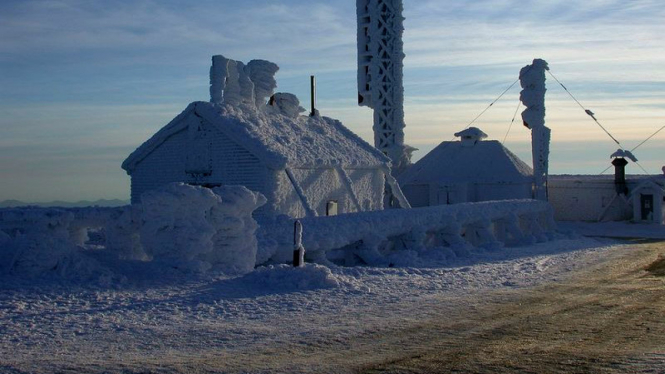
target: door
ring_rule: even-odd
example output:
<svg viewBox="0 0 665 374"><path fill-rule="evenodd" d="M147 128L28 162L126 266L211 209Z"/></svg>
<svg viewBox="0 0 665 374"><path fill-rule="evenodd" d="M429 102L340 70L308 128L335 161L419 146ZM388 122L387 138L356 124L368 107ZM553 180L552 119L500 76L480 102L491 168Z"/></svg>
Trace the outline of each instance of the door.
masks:
<svg viewBox="0 0 665 374"><path fill-rule="evenodd" d="M649 220L653 220L654 202L653 195L648 195L640 194L641 219L644 221Z"/></svg>

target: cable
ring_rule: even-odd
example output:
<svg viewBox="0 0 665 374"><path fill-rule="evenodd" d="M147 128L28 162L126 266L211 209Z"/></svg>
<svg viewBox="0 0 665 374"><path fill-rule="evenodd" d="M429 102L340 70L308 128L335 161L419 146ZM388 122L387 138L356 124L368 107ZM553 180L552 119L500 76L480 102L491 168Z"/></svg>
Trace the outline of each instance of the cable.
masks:
<svg viewBox="0 0 665 374"><path fill-rule="evenodd" d="M468 128L479 118L488 110L499 100L518 82L519 82L519 78L514 82L505 90L486 108L469 123L464 129Z"/></svg>
<svg viewBox="0 0 665 374"><path fill-rule="evenodd" d="M590 116L607 135L618 145L623 149L623 147L619 141L604 127L600 123L595 117L594 113L583 106L572 94L553 74L550 70L546 70L561 86L571 97L585 112L586 114Z"/></svg>
<svg viewBox="0 0 665 374"><path fill-rule="evenodd" d="M665 128L665 126L663 126L653 134L646 139L638 145L631 150L631 152L632 152L644 144L649 140L652 138Z"/></svg>
<svg viewBox="0 0 665 374"><path fill-rule="evenodd" d="M518 100L518 104L514 113L514 115L509 126L509 128L502 142L502 144L504 144L507 138L507 137L511 130L513 124L515 120L517 114L521 105L521 100Z"/></svg>

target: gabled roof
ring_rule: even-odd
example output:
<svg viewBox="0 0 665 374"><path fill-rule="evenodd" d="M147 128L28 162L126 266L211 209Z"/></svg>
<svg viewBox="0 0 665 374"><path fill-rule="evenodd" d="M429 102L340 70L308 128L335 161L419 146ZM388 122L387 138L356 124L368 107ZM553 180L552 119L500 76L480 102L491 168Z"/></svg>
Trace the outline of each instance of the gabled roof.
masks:
<svg viewBox="0 0 665 374"><path fill-rule="evenodd" d="M190 116L195 116L220 131L261 160L268 168L281 169L288 167L316 167L337 165L351 167L377 167L389 165L390 160L380 152L345 127L338 121L330 118L317 116L313 117L299 116L295 118L276 113L267 113L254 110L241 110L234 107L203 102L193 102L181 113L133 152L122 164L122 168L131 174L137 164L172 135L186 129Z"/></svg>
<svg viewBox="0 0 665 374"><path fill-rule="evenodd" d="M659 176L646 179L638 184L637 186L631 189L630 195L631 197L635 195L641 191L646 189L650 189L655 191L659 191L661 194L665 193L665 187L663 184L665 181Z"/></svg>
<svg viewBox="0 0 665 374"><path fill-rule="evenodd" d="M531 168L497 141L480 141L472 147L464 147L460 141L453 142L447 141L442 143L416 163L398 178L400 185L427 183L466 183L471 182L488 183L515 182L519 183L531 181L533 173Z"/></svg>

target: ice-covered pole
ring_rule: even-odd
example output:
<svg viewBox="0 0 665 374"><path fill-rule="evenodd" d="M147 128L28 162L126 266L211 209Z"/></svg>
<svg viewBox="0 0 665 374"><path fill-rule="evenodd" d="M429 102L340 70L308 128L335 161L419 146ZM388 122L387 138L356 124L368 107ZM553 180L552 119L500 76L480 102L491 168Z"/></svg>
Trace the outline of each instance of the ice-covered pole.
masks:
<svg viewBox="0 0 665 374"><path fill-rule="evenodd" d="M304 261L305 250L302 244L302 238L303 230L302 223L297 219L294 224L294 241L293 264L294 267L300 267L304 266L305 259Z"/></svg>
<svg viewBox="0 0 665 374"><path fill-rule="evenodd" d="M533 162L534 184L533 195L535 199L547 201L547 185L548 169L549 147L551 135L551 130L545 126L545 95L546 91L545 80L545 71L549 69L547 62L541 59L534 59L532 64L528 65L521 69L519 78L522 89L520 95L520 99L526 109L521 113L524 125L532 131L532 152Z"/></svg>

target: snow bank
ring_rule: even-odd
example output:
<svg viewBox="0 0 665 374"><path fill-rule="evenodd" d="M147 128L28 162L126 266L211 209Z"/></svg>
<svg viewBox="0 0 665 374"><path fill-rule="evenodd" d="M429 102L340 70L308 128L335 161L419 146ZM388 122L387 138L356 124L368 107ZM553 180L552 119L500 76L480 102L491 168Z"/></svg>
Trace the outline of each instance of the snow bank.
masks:
<svg viewBox="0 0 665 374"><path fill-rule="evenodd" d="M332 273L331 269L325 266L314 264L306 264L305 266L296 268L288 265L273 265L265 267L259 267L253 272L243 277L241 280L244 286L249 288L278 290L283 292L296 290L300 291L327 288L335 288L339 286L342 281Z"/></svg>
<svg viewBox="0 0 665 374"><path fill-rule="evenodd" d="M218 270L234 274L249 272L255 267L257 242L254 234L258 226L251 215L254 210L266 202L264 197L241 186L218 187L212 190L207 188L187 185L183 183L171 183L160 189L146 192L141 196L142 222L140 230L140 240L146 254L155 261L163 262L172 267L197 271Z"/></svg>

